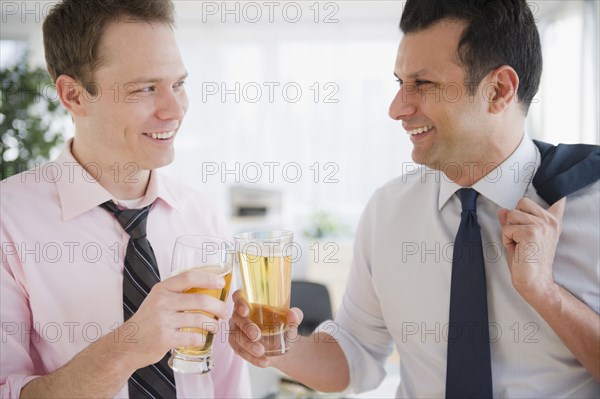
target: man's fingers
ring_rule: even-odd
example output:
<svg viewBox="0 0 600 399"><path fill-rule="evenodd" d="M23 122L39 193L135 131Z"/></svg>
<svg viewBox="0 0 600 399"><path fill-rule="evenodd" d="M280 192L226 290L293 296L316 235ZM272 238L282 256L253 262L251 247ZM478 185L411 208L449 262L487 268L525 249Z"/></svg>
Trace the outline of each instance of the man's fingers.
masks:
<svg viewBox="0 0 600 399"><path fill-rule="evenodd" d="M259 327L249 319L241 317L235 313L230 319L230 325L232 329L236 328L240 330L244 337L248 340L252 342L257 342L262 337L261 332Z"/></svg>
<svg viewBox="0 0 600 399"><path fill-rule="evenodd" d="M202 288L217 289L225 287L225 280L223 277L210 273L205 272L200 269L193 269L166 279L160 283L163 288L173 292L181 292L193 288Z"/></svg>
<svg viewBox="0 0 600 399"><path fill-rule="evenodd" d="M258 342L253 342L249 340L245 331L234 322L230 320L230 325L229 344L236 353L251 363L261 367L268 367L268 362L264 354L266 348Z"/></svg>
<svg viewBox="0 0 600 399"><path fill-rule="evenodd" d="M237 303L238 301L243 300L244 296L243 295L243 291L241 290L237 290L233 292L232 297L233 301Z"/></svg>
<svg viewBox="0 0 600 399"><path fill-rule="evenodd" d="M507 212L505 225L524 225L533 224L536 222L536 218L537 217L523 211L516 209L514 209Z"/></svg>
<svg viewBox="0 0 600 399"><path fill-rule="evenodd" d="M291 308L289 312L288 312L286 316L288 323L298 325L302 322L303 318L303 312L298 308Z"/></svg>
<svg viewBox="0 0 600 399"><path fill-rule="evenodd" d="M194 332L201 333L201 330L207 332L215 333L219 331L220 325L223 321L216 320L210 315L202 313L180 312L175 317L173 321L173 325L176 329L195 328Z"/></svg>
<svg viewBox="0 0 600 399"><path fill-rule="evenodd" d="M265 356L257 357L252 354L241 348L234 348L235 353L237 354L245 360L250 363L258 367L265 368L269 366L269 361L267 357Z"/></svg>
<svg viewBox="0 0 600 399"><path fill-rule="evenodd" d="M519 244L523 245L532 243L536 245L537 240L535 240L535 232L531 226L508 225L503 228L502 233L502 240L505 247L509 250L513 249Z"/></svg>
<svg viewBox="0 0 600 399"><path fill-rule="evenodd" d="M502 226L504 227L506 225L507 221L508 209L501 208L498 212L498 218L501 225Z"/></svg>
<svg viewBox="0 0 600 399"><path fill-rule="evenodd" d="M225 302L206 294L188 294L164 291L153 293L151 299L149 295L146 299L147 303L151 303L155 311L186 312L204 312L220 319L224 319L228 317L227 308Z"/></svg>
<svg viewBox="0 0 600 399"><path fill-rule="evenodd" d="M264 347L259 344L254 344L248 348L248 350L246 346L241 345L240 341L234 339L232 336L236 336L236 334L242 334L238 329L233 329L229 339L229 343L235 353L250 363L263 368L269 366L269 362L268 358L264 356ZM256 347L260 347L260 350L257 350Z"/></svg>
<svg viewBox="0 0 600 399"><path fill-rule="evenodd" d="M537 216L544 216L547 211L560 221L562 221L563 216L566 203L566 197L564 197L545 210L540 206L530 199L523 197L518 203L515 209Z"/></svg>
<svg viewBox="0 0 600 399"><path fill-rule="evenodd" d="M515 208L516 209L532 215L539 216L543 216L545 211L542 207L530 199L525 197L522 197L517 204Z"/></svg>
<svg viewBox="0 0 600 399"><path fill-rule="evenodd" d="M236 312L242 317L248 317L250 312L250 308L243 294L243 290L238 290L233 293L232 297L234 304L235 308L235 312Z"/></svg>
<svg viewBox="0 0 600 399"><path fill-rule="evenodd" d="M546 210L528 198L521 198L515 209L509 210L501 209L498 213L499 220L502 226L510 225L514 224L519 225L531 225L542 221L551 222L555 221L560 227L562 224L562 220L566 203L566 197L565 197L555 203Z"/></svg>
<svg viewBox="0 0 600 399"><path fill-rule="evenodd" d="M225 303L222 301L209 295L203 294L188 294L178 293L173 295L172 300L174 310L179 312L188 311L201 311L215 316L218 318L223 319L227 317L227 309Z"/></svg>
<svg viewBox="0 0 600 399"><path fill-rule="evenodd" d="M562 222L566 205L566 197L563 197L563 198L556 202L549 208L548 207L548 212L552 214L562 226Z"/></svg>
<svg viewBox="0 0 600 399"><path fill-rule="evenodd" d="M505 225L502 230L502 240L504 245L506 246L510 246L510 245L515 243L513 237L515 230L515 226Z"/></svg>
<svg viewBox="0 0 600 399"><path fill-rule="evenodd" d="M206 335L198 332L194 332L178 330L174 337L175 343L172 347L204 347L206 340Z"/></svg>

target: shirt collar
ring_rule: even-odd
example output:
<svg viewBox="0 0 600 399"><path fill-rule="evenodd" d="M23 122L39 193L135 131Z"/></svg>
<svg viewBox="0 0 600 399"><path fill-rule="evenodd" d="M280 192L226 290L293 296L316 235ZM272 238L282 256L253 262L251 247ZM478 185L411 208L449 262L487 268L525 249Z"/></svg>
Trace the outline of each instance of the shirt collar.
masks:
<svg viewBox="0 0 600 399"><path fill-rule="evenodd" d="M157 200L161 200L173 209L178 210L178 204L172 192L167 185L164 177L155 170L151 170L150 179L145 196L142 202L141 207L149 205Z"/></svg>
<svg viewBox="0 0 600 399"><path fill-rule="evenodd" d="M69 220L98 206L106 201L115 199L113 195L109 192L89 173L79 163L74 157L71 151L72 138L67 141L66 146L53 164L57 173L55 179L63 217L63 221ZM163 200L169 207L177 208L177 203L170 190L169 191L159 173L152 171L150 175L150 180L141 207L148 205L158 199Z"/></svg>
<svg viewBox="0 0 600 399"><path fill-rule="evenodd" d="M526 132L519 145L511 155L495 169L490 163L490 172L471 187L485 197L503 208L513 209L521 198L523 197L541 162L539 151L534 144ZM441 210L449 199L461 186L448 179L445 174L441 173L441 179L440 190L438 200L438 210Z"/></svg>

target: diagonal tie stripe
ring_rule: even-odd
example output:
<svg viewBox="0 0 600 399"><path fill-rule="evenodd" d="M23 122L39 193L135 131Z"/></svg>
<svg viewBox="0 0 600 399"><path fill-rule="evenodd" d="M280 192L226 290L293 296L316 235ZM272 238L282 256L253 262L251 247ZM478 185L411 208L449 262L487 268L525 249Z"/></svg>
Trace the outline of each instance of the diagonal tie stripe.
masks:
<svg viewBox="0 0 600 399"><path fill-rule="evenodd" d="M143 281L139 280L139 277L137 277L133 276L131 271L126 269L124 271L125 274L124 279L125 277L128 281L124 282L124 284L128 283L135 287L143 297L147 296L149 293L151 288L147 286L143 285Z"/></svg>
<svg viewBox="0 0 600 399"><path fill-rule="evenodd" d="M135 313L134 310L134 306L131 301L127 300L129 299L124 299L123 306L124 304L124 319L127 320Z"/></svg>
<svg viewBox="0 0 600 399"><path fill-rule="evenodd" d="M160 277L157 270L155 266L155 260L152 248L148 244L148 250L146 250L138 244L137 245L134 241L133 245L133 249L137 258L144 262L148 270L149 270L153 273L156 280L160 281Z"/></svg>
<svg viewBox="0 0 600 399"><path fill-rule="evenodd" d="M124 320L127 321L138 309L154 285L160 281L157 263L152 247L146 237L146 227L147 219L151 205L141 209L120 210L111 200L99 205L104 209L113 214L126 233L130 236L125 255L123 278L123 302ZM128 380L129 398L175 398L176 390L173 372L168 363L168 353L159 362L137 370Z"/></svg>
<svg viewBox="0 0 600 399"><path fill-rule="evenodd" d="M148 206L140 210L136 213L131 218L127 218L127 214L122 214L125 216L120 219L124 219L122 227L127 231L134 231L144 220L147 216L148 212Z"/></svg>
<svg viewBox="0 0 600 399"><path fill-rule="evenodd" d="M462 188L456 192L461 201L462 208L460 225L455 239L452 268L449 320L446 385L446 398L493 398L492 382L486 280L482 241L476 214L477 190Z"/></svg>

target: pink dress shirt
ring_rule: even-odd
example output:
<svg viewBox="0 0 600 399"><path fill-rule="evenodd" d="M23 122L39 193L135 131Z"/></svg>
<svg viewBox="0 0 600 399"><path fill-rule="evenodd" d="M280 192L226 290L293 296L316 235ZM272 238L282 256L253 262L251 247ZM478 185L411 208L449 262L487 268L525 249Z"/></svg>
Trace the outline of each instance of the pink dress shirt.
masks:
<svg viewBox="0 0 600 399"><path fill-rule="evenodd" d="M1 305L2 349L0 353L0 398L18 398L22 387L36 377L50 373L62 366L88 345L118 327L123 321L122 299L123 259L129 238L113 216L97 205L114 198L76 162L70 151L70 141L57 160L10 178L0 183L1 207L1 288L0 293ZM223 237L225 228L214 207L196 193L154 171L151 176L147 191L140 207L153 203L147 223L148 238L154 249L162 279L169 277L171 256L176 236L188 234L199 234ZM204 376L175 374L178 397L230 398L251 396L246 364L231 349L227 342L227 329L225 321L214 343L215 369ZM129 397L126 383L116 396L120 398ZM232 304L230 299L228 303L231 312ZM123 179L128 176L114 176Z"/></svg>

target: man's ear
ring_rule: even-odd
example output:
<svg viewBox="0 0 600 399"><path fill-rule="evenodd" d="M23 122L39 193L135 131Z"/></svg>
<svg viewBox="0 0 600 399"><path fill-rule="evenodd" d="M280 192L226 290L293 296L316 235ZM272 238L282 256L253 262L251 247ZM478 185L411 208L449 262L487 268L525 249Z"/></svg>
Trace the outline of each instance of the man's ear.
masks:
<svg viewBox="0 0 600 399"><path fill-rule="evenodd" d="M58 96L59 99L65 108L74 116L85 116L87 112L85 100L85 96L90 96L90 94L86 92L82 84L68 75L60 75L57 79L55 84Z"/></svg>
<svg viewBox="0 0 600 399"><path fill-rule="evenodd" d="M518 75L514 69L507 65L505 65L498 68L490 73L489 82L486 88L489 101L489 111L492 113L497 114L503 111L512 103L517 101L517 92L519 83L519 79Z"/></svg>

